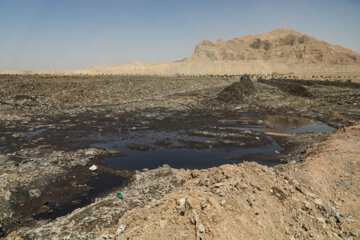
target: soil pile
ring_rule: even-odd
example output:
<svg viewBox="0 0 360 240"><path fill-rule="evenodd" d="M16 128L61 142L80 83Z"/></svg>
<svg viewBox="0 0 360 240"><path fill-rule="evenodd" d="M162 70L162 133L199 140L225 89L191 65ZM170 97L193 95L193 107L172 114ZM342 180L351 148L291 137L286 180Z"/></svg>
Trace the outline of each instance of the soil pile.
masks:
<svg viewBox="0 0 360 240"><path fill-rule="evenodd" d="M295 83L292 83L288 84L278 85L278 88L283 91L291 95L302 97L311 97L312 95L311 93L307 91L307 89L303 86L299 84Z"/></svg>
<svg viewBox="0 0 360 240"><path fill-rule="evenodd" d="M224 89L217 95L217 99L222 102L232 103L243 102L247 96L253 95L256 91L256 89L253 82L249 78L245 77L246 78L241 78L241 80L232 84Z"/></svg>
<svg viewBox="0 0 360 240"><path fill-rule="evenodd" d="M295 96L304 97L311 97L313 96L304 86L297 82L288 81L284 81L270 80L259 79L258 81L269 85L275 86L285 93Z"/></svg>
<svg viewBox="0 0 360 240"><path fill-rule="evenodd" d="M360 236L359 227L360 197L359 184L360 179L357 173L360 169L360 163L357 157L360 152L360 125L333 133L329 141L322 145L315 146L307 151L311 153L304 163L293 164L277 169L268 168L254 163L248 163L237 165L227 165L207 170L179 171L174 172L185 184L171 194L144 207L137 207L126 213L120 218L117 227L106 229L99 233L97 239L111 239L116 236L126 239L356 239Z"/></svg>

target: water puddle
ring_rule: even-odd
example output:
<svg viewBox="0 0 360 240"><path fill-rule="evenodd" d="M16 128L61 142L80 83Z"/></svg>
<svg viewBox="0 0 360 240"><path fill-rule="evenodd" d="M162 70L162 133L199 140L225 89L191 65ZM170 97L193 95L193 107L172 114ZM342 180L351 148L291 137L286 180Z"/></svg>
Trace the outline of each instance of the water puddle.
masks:
<svg viewBox="0 0 360 240"><path fill-rule="evenodd" d="M301 118L280 116L262 116L255 114L237 114L193 117L168 117L164 114L143 114L143 118L133 121L125 121L101 122L102 126L109 126L100 131L86 126L52 129L40 129L34 132L23 132L20 136L33 140L40 139L45 144L58 145L62 147L69 146L75 149L92 147L107 149L127 154L123 157L105 157L96 164L117 170L127 170L132 171L146 169L154 169L165 164L177 169L204 169L219 166L225 164L236 164L245 161L254 161L268 166L272 166L282 163L282 153L287 150L277 141L282 137L276 137L267 133L283 133L292 134L316 132L331 132L336 130L323 123ZM71 170L65 178L52 183L42 190L41 198L20 202L19 214L24 216L31 212L34 219L53 219L67 214L77 208L90 204L98 195L120 186L127 184L128 179L122 176L106 173L101 171L93 172L89 171L88 166ZM28 191L23 194L28 196Z"/></svg>
<svg viewBox="0 0 360 240"><path fill-rule="evenodd" d="M285 133L291 134L298 133L305 133L322 132L332 132L336 130L336 129L325 124L321 122L314 122L304 126L284 132Z"/></svg>
<svg viewBox="0 0 360 240"><path fill-rule="evenodd" d="M165 164L177 169L204 169L219 166L223 164L236 164L245 161L255 161L261 164L272 166L282 163L281 159L284 148L277 143L274 138L265 134L267 132L289 133L331 132L336 130L323 123L317 122L313 122L307 119L292 117L274 116L267 116L261 120L244 115L229 119L212 119L207 122L200 119L195 119L192 125L188 118L186 123L169 124L164 131L161 127L151 131L151 127L147 130L142 129L137 131L123 133L123 137L103 137L103 141L91 145L92 147L103 148L107 148L125 153L126 157L112 157L104 158L101 162L105 166L119 170L141 170L144 168L153 169ZM152 151L145 151L137 149L129 149L128 145L137 144L149 149Z"/></svg>

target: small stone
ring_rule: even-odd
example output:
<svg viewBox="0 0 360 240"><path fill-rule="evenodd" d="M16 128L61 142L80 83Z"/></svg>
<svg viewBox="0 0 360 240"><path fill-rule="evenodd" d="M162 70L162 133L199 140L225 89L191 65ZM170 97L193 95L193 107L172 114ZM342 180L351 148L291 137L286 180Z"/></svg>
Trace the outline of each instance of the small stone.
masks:
<svg viewBox="0 0 360 240"><path fill-rule="evenodd" d="M204 226L201 224L199 224L198 229L200 233L203 233L205 230Z"/></svg>
<svg viewBox="0 0 360 240"><path fill-rule="evenodd" d="M161 228L165 228L167 223L166 222L165 220L160 220L160 223L159 224Z"/></svg>
<svg viewBox="0 0 360 240"><path fill-rule="evenodd" d="M77 199L78 200L75 200L71 201L71 205L77 205L81 203L81 201Z"/></svg>
<svg viewBox="0 0 360 240"><path fill-rule="evenodd" d="M191 173L191 177L194 178L199 177L200 173L200 171L196 169L194 170L192 170Z"/></svg>
<svg viewBox="0 0 360 240"><path fill-rule="evenodd" d="M19 133L16 133L12 134L12 137L17 138L21 137L20 136L20 134Z"/></svg>
<svg viewBox="0 0 360 240"><path fill-rule="evenodd" d="M186 201L186 200L187 199L183 198L179 200L179 206L183 207L184 205L185 207Z"/></svg>
<svg viewBox="0 0 360 240"><path fill-rule="evenodd" d="M39 198L41 195L41 191L38 189L31 189L30 191L29 189L29 194L30 198Z"/></svg>
<svg viewBox="0 0 360 240"><path fill-rule="evenodd" d="M225 185L224 183L215 183L213 186L217 188L218 188Z"/></svg>
<svg viewBox="0 0 360 240"><path fill-rule="evenodd" d="M85 156L91 156L95 155L95 151L93 150L88 150L86 151L85 152Z"/></svg>
<svg viewBox="0 0 360 240"><path fill-rule="evenodd" d="M314 202L315 202L315 204L319 205L323 205L322 201L320 199L316 199Z"/></svg>
<svg viewBox="0 0 360 240"><path fill-rule="evenodd" d="M356 228L350 230L350 234L355 237L359 237L360 235L360 229L354 229Z"/></svg>

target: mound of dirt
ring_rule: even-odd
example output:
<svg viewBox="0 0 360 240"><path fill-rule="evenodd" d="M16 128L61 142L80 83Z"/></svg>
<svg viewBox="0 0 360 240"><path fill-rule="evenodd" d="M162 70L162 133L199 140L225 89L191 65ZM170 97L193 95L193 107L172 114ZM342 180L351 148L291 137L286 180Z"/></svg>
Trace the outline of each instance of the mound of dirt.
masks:
<svg viewBox="0 0 360 240"><path fill-rule="evenodd" d="M325 144L314 146L308 150L310 154L304 163L287 165L277 169L271 168L248 162L240 165L226 165L216 168L205 170L180 170L174 171L178 178L184 180L185 184L172 193L143 207L137 207L125 213L119 220L117 226L99 232L96 239L113 239L117 236L121 239L238 239L359 239L360 235L359 226L359 174L360 162L356 157L359 153L359 141L360 125L335 132Z"/></svg>
<svg viewBox="0 0 360 240"><path fill-rule="evenodd" d="M220 102L233 103L242 102L244 101L246 96L248 96L253 95L256 91L256 89L253 82L248 78L243 78L238 82L236 82L227 87L220 92L217 96L217 100L222 101Z"/></svg>
<svg viewBox="0 0 360 240"><path fill-rule="evenodd" d="M313 95L302 85L297 82L288 81L288 82L281 81L281 82L277 80L270 80L258 79L259 82L264 83L269 85L274 86L278 88L282 91L286 93L294 96L305 97L312 97Z"/></svg>
<svg viewBox="0 0 360 240"><path fill-rule="evenodd" d="M312 97L312 94L303 86L297 83L290 83L292 84L279 85L278 88L283 91L291 95L303 97Z"/></svg>

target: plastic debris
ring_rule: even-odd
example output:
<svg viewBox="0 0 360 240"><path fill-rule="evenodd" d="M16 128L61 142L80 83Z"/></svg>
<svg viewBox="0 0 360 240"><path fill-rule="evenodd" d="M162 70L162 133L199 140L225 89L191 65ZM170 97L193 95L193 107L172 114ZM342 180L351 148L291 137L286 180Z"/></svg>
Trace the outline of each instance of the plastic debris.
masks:
<svg viewBox="0 0 360 240"><path fill-rule="evenodd" d="M334 217L336 219L336 223L340 223L341 222L340 218L339 213L337 213L333 211L331 211L331 213Z"/></svg>
<svg viewBox="0 0 360 240"><path fill-rule="evenodd" d="M185 198L183 198L179 200L179 205L181 206L185 206L186 202Z"/></svg>
<svg viewBox="0 0 360 240"><path fill-rule="evenodd" d="M84 222L85 220L86 222L95 220L98 218L87 216L84 218Z"/></svg>
<svg viewBox="0 0 360 240"><path fill-rule="evenodd" d="M94 171L98 169L99 168L95 165L92 165L89 169L89 170Z"/></svg>
<svg viewBox="0 0 360 240"><path fill-rule="evenodd" d="M117 195L119 199L123 199L124 198L121 192L118 192Z"/></svg>
<svg viewBox="0 0 360 240"><path fill-rule="evenodd" d="M118 236L126 230L126 226L122 224L118 227L118 228L115 235Z"/></svg>

